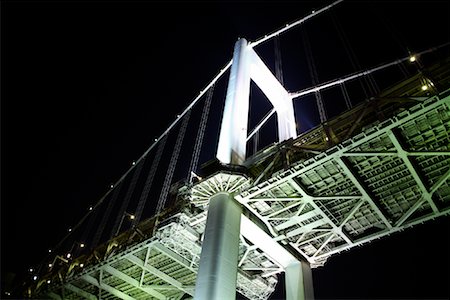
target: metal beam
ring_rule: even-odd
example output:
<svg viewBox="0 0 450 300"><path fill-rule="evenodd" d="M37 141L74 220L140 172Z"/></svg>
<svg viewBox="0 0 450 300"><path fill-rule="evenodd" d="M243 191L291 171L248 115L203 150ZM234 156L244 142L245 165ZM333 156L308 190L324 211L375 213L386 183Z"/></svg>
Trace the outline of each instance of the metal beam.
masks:
<svg viewBox="0 0 450 300"><path fill-rule="evenodd" d="M69 283L63 286L65 287L65 288L72 291L73 292L86 299L91 300L97 300L98 298L94 295L85 291L82 289Z"/></svg>
<svg viewBox="0 0 450 300"><path fill-rule="evenodd" d="M234 197L244 204L250 199L254 198L264 192L287 181L296 177L329 161L345 154L355 148L388 132L387 131L402 125L434 109L450 103L450 95L443 99L439 99L438 95L428 99L428 101L418 104L422 107L413 111L407 111L389 120L387 120L371 128L371 129L368 133L362 132L353 138L349 139L349 143L343 144L339 144L328 150L302 163L295 165L287 170L282 172L277 175L277 180L272 182L265 182L241 192L240 194Z"/></svg>
<svg viewBox="0 0 450 300"><path fill-rule="evenodd" d="M182 265L187 269L188 269L193 273L197 273L197 270L191 267L191 262L186 259L170 249L166 247L162 244L160 243L156 243L152 248L156 249L164 255L169 258L176 261L177 262Z"/></svg>
<svg viewBox="0 0 450 300"><path fill-rule="evenodd" d="M353 245L344 245L337 247L329 252L317 256L316 258L328 257L333 254L341 252L349 249L355 246L361 245L394 233L401 231L405 229L438 217L445 216L450 214L450 208L446 208L448 209L443 210L438 213L431 213L427 215L413 220L401 226L397 227L393 227L389 229L385 229L367 236L361 238L357 240L353 241Z"/></svg>
<svg viewBox="0 0 450 300"><path fill-rule="evenodd" d="M288 182L294 189L304 197L306 202L310 204L314 209L314 210L318 212L327 223L332 226L334 232L347 242L348 244L352 244L352 240L343 232L342 232L341 228L330 219L327 214L325 214L321 208L313 201L313 197L308 195L302 187L294 179L290 179Z"/></svg>
<svg viewBox="0 0 450 300"><path fill-rule="evenodd" d="M150 265L148 263L146 264L139 258L134 255L130 255L126 256L126 259L149 272L158 277L177 288L182 291L192 296L194 296L194 287L192 286L186 286L184 285L180 282L165 273Z"/></svg>
<svg viewBox="0 0 450 300"><path fill-rule="evenodd" d="M62 297L59 295L53 292L49 292L47 295L51 298L57 300L62 300Z"/></svg>
<svg viewBox="0 0 450 300"><path fill-rule="evenodd" d="M446 180L450 178L450 167L449 170L442 176L441 177L438 181L433 184L433 185L430 189L430 194L434 194Z"/></svg>
<svg viewBox="0 0 450 300"><path fill-rule="evenodd" d="M104 265L102 268L103 270L120 279L126 282L136 288L140 290L145 292L151 296L157 299L166 299L166 296L148 287L144 288L140 286L139 281L116 269L109 265Z"/></svg>
<svg viewBox="0 0 450 300"><path fill-rule="evenodd" d="M407 152L403 148L393 130L389 130L388 135L391 141L398 152L400 157L413 177L416 183L422 192L423 197L429 204L432 209L435 213L439 211L436 205L432 199L432 197L413 165L408 157Z"/></svg>
<svg viewBox="0 0 450 300"><path fill-rule="evenodd" d="M97 279L88 274L84 274L86 275L81 276L82 279L91 284L97 287L102 290L104 290L117 297L121 299L128 300L134 300L136 299L123 292L118 290L117 289L97 280Z"/></svg>
<svg viewBox="0 0 450 300"><path fill-rule="evenodd" d="M338 157L339 158L335 158L335 160L343 170L345 174L359 190L363 197L368 202L371 207L384 223L388 228L392 228L392 225L383 213L374 200L369 194L367 190L363 185L362 182L350 168L343 160L342 158Z"/></svg>
<svg viewBox="0 0 450 300"><path fill-rule="evenodd" d="M405 214L403 214L395 224L395 227L399 227L400 226L416 211L426 200L424 198L420 198L422 199L417 200L408 210Z"/></svg>

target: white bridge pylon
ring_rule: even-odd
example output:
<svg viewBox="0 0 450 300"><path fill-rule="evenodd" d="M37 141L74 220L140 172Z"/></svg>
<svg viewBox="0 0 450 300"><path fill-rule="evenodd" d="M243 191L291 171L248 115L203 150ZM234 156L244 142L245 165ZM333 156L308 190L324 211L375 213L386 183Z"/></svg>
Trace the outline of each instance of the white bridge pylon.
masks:
<svg viewBox="0 0 450 300"><path fill-rule="evenodd" d="M249 220L242 216L242 207L235 199L232 191L219 191L210 198L205 231L195 289L194 300L210 300L235 299L236 291L236 277L238 269L238 263L239 237L241 233L260 248L265 250L270 256L279 260L286 273L286 299L291 300L313 299L312 277L309 264L298 260ZM216 157L224 164L242 165L246 157L247 127L248 123L250 79L254 81L271 102L277 114L278 126L278 134L280 142L297 136L292 98L244 38L240 38L235 44L233 56L233 63L231 67Z"/></svg>
<svg viewBox="0 0 450 300"><path fill-rule="evenodd" d="M249 107L250 82L251 78L272 104L277 114L278 132L279 142L297 137L296 126L292 97L289 94L254 50L247 42L244 38L240 38L235 44L233 58L233 63L231 67L223 115L217 152L216 156L219 161L226 164L240 165L245 161L246 155L246 148Z"/></svg>

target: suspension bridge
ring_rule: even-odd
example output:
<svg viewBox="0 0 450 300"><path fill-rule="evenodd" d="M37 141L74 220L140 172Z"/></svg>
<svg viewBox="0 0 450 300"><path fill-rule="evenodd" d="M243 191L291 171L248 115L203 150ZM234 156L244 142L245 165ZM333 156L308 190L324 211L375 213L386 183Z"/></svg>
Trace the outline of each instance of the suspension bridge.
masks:
<svg viewBox="0 0 450 300"><path fill-rule="evenodd" d="M23 297L64 299L235 299L236 293L248 299L269 299L277 287L279 274L285 273L286 299L314 299L311 270L324 265L334 255L448 214L450 209L450 76L447 44L438 45L362 70L349 47L348 55L356 72L320 83L308 33L300 31L313 87L290 92L285 88L279 38L286 32L301 29L304 24L329 12L343 1L337 1L254 41L239 38L235 44L232 58L148 148L97 202L88 207L86 213L29 273L28 279L22 287ZM320 124L300 133L295 102L309 98L315 103ZM252 99L252 83L258 87L272 107L249 129ZM219 128L219 138L212 157L200 164L210 127ZM211 126L211 109L222 85L226 88L224 103L218 126ZM275 69L271 70L258 52L259 46L274 41ZM346 109L334 117L328 117L325 96L329 91ZM374 78L376 74L394 68L400 71L397 79L382 83ZM348 43L343 30L336 26L343 43ZM267 127L274 132L268 142Z"/></svg>

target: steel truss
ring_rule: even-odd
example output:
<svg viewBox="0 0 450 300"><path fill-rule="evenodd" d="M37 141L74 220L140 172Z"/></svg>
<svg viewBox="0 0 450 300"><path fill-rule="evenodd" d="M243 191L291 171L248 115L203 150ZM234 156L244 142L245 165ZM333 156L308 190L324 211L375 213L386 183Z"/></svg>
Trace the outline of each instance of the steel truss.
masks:
<svg viewBox="0 0 450 300"><path fill-rule="evenodd" d="M235 198L263 222L275 240L285 245L289 245L310 262L312 267L321 266L332 255L366 243L401 230L450 213L450 96L442 97L434 96L412 107L381 123L367 127L359 134L323 152L317 152L312 158L294 163L288 169L277 172L268 179L241 192ZM448 95L448 90L440 95Z"/></svg>

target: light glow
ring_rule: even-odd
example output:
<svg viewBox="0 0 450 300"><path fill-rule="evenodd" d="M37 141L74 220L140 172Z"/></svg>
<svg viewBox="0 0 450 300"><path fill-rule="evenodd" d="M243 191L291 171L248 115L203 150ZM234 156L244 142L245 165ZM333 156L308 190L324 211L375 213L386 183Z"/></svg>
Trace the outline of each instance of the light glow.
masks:
<svg viewBox="0 0 450 300"><path fill-rule="evenodd" d="M83 244L82 242L80 245L81 248L84 248L85 246L84 242Z"/></svg>
<svg viewBox="0 0 450 300"><path fill-rule="evenodd" d="M69 259L71 257L71 253L69 253L65 256Z"/></svg>
<svg viewBox="0 0 450 300"><path fill-rule="evenodd" d="M84 267L84 264L82 263L81 262L79 266L82 268Z"/></svg>
<svg viewBox="0 0 450 300"><path fill-rule="evenodd" d="M52 266L52 263L49 263L48 266L50 268L52 268L53 264Z"/></svg>
<svg viewBox="0 0 450 300"><path fill-rule="evenodd" d="M424 91L428 89L428 87L425 83L424 85L422 85L421 89Z"/></svg>
<svg viewBox="0 0 450 300"><path fill-rule="evenodd" d="M409 59L410 62L415 62L416 60L416 56L415 55L411 55Z"/></svg>
<svg viewBox="0 0 450 300"><path fill-rule="evenodd" d="M33 280L36 281L38 277L35 275L34 277L33 275Z"/></svg>

